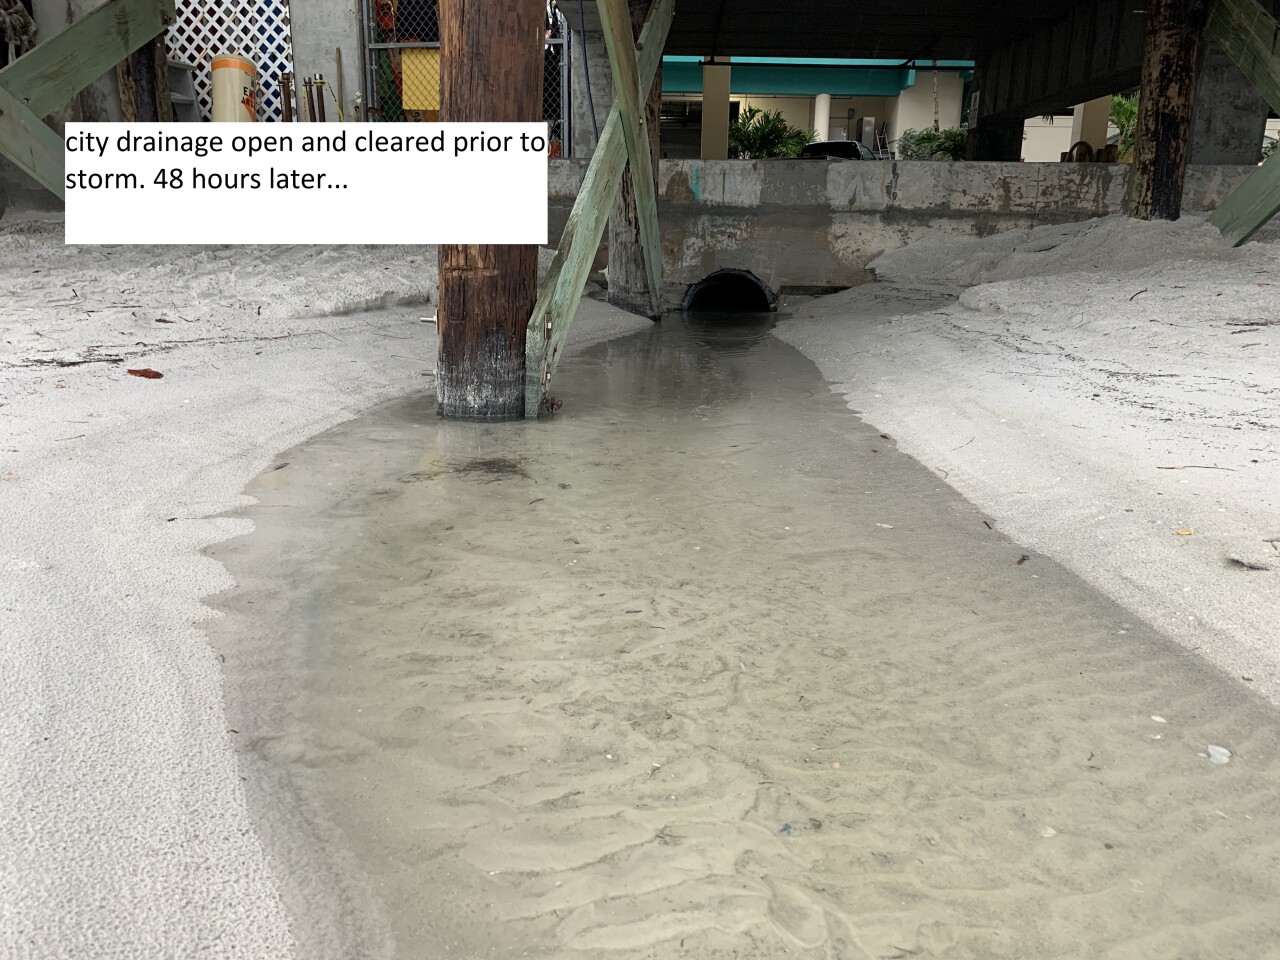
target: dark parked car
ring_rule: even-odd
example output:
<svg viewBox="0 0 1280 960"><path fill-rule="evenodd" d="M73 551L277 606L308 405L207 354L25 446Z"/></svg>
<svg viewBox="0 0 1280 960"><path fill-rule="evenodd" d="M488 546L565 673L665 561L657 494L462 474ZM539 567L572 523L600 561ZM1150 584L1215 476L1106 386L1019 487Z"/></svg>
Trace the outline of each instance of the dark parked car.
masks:
<svg viewBox="0 0 1280 960"><path fill-rule="evenodd" d="M799 158L806 159L852 160L874 160L875 156L870 149L858 141L839 140L837 141L821 141L808 144L800 151Z"/></svg>

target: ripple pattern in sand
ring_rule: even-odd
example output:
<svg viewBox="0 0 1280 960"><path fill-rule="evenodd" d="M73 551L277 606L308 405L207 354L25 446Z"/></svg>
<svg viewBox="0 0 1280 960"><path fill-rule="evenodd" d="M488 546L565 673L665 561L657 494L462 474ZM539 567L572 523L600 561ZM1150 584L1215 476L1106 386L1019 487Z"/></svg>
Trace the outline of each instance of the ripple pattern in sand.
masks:
<svg viewBox="0 0 1280 960"><path fill-rule="evenodd" d="M566 413L550 425L439 425L425 402L395 404L307 443L256 484L258 533L231 550L231 570L253 571L257 588L223 600L243 618L253 597L275 608L262 640L289 652L253 689L280 702L245 740L333 824L384 912L400 957L711 958L1254 958L1280 955L1280 815L1276 716L1054 565L1010 543L936 478L842 409L804 359L771 337L738 349L655 334L597 348L571 363ZM1210 742L1235 752L1225 767L1201 756ZM227 671L232 698L242 689L232 644Z"/></svg>

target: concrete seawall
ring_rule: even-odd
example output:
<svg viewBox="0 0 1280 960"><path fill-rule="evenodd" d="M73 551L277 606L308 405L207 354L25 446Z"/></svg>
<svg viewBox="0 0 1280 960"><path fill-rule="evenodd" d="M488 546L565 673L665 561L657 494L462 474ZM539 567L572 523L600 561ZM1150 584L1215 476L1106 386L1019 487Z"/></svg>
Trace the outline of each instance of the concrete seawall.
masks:
<svg viewBox="0 0 1280 960"><path fill-rule="evenodd" d="M986 234L1121 213L1129 165L890 161L874 162L669 160L659 164L659 192L666 302L678 305L689 286L724 268L751 271L775 293L794 290L844 288L869 280L866 265L884 251L928 239ZM1212 211L1256 166L1197 165L1189 168L1184 205L1186 212ZM549 169L550 241L557 243L587 167L587 160L555 159ZM7 199L13 209L58 209L60 202L0 162L0 215ZM607 254L602 244L596 266L605 267Z"/></svg>
<svg viewBox="0 0 1280 960"><path fill-rule="evenodd" d="M659 172L659 199L667 302L678 303L688 286L723 268L750 270L775 292L793 289L847 287L870 280L866 265L883 251L927 239L956 236L979 236L1051 223L1081 220L1121 212L1129 165L911 162L741 161L663 160ZM1195 166L1189 170L1184 208L1188 213L1212 210L1255 168L1246 166ZM586 168L585 160L552 160L550 172L551 239L557 241ZM603 247L597 265L605 264Z"/></svg>

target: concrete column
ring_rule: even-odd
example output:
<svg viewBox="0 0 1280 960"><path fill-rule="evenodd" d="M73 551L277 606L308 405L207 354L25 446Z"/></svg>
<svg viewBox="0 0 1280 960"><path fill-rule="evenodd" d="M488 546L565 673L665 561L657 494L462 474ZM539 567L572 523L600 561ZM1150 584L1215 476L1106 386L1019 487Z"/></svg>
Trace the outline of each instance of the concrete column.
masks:
<svg viewBox="0 0 1280 960"><path fill-rule="evenodd" d="M892 154L897 157L899 135L904 128L901 123L901 97L888 98L888 114L887 121L888 129L889 147ZM854 130L850 128L849 135L851 139L856 139Z"/></svg>
<svg viewBox="0 0 1280 960"><path fill-rule="evenodd" d="M1107 143L1111 96L1105 96L1075 106L1072 123L1071 146L1083 140L1096 151L1101 150Z"/></svg>
<svg viewBox="0 0 1280 960"><path fill-rule="evenodd" d="M1256 164L1259 160L1268 112L1266 101L1240 71L1219 44L1212 42L1207 45L1201 68L1194 105L1189 162L1195 164Z"/></svg>
<svg viewBox="0 0 1280 960"><path fill-rule="evenodd" d="M704 63L703 68L702 145L701 150L702 159L727 159L730 101L731 66L727 63Z"/></svg>
<svg viewBox="0 0 1280 960"><path fill-rule="evenodd" d="M597 142L592 117L594 105L595 128L602 129L608 117L613 99L611 70L597 7L594 2L584 2L580 13L578 3L560 3L560 8L568 23L571 34L571 157L590 158ZM590 97L588 97L588 75L590 80ZM586 26L585 35L582 30L583 19ZM586 67L584 71L584 50L586 58Z"/></svg>
<svg viewBox="0 0 1280 960"><path fill-rule="evenodd" d="M818 94L815 98L815 108L813 125L819 141L827 141L830 136L831 94Z"/></svg>

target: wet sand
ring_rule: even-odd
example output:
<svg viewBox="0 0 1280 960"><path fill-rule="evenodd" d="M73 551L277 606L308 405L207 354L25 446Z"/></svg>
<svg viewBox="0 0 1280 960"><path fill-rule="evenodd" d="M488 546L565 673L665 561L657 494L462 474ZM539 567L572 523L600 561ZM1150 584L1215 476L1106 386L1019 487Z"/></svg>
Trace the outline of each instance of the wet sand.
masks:
<svg viewBox="0 0 1280 960"><path fill-rule="evenodd" d="M487 426L438 422L432 398L390 403L288 451L251 485L253 534L209 548L240 584L213 602L228 615L211 627L252 810L283 890L300 956L437 958L898 957L1258 958L1276 954L1280 935L1280 758L1277 713L1062 568L1012 542L948 486L847 410L807 359L763 329L688 328L672 317L658 329L593 347L565 361L556 387L565 408L553 421ZM1233 751L1223 766L1205 756L1210 743Z"/></svg>

